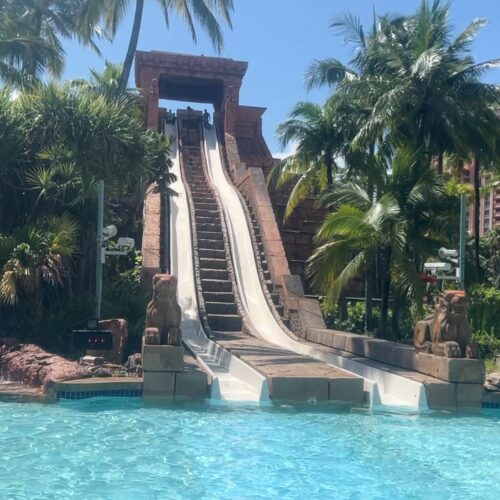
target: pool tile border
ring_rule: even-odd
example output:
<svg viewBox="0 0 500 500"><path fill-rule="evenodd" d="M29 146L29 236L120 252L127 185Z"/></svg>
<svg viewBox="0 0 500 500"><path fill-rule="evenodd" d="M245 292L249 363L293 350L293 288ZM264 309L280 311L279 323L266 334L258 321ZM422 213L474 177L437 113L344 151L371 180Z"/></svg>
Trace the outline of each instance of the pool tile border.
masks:
<svg viewBox="0 0 500 500"><path fill-rule="evenodd" d="M143 397L143 393L142 389L117 389L113 390L87 391L57 391L57 400L64 399L86 399L94 397Z"/></svg>

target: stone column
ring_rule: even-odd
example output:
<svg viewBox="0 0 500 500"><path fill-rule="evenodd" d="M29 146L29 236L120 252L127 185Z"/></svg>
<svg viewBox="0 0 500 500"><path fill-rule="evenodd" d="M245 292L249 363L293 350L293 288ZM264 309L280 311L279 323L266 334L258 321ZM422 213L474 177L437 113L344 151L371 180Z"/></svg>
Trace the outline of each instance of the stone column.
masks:
<svg viewBox="0 0 500 500"><path fill-rule="evenodd" d="M159 94L158 79L154 77L151 81L151 83L147 99L147 128L155 130L158 130L158 123L159 111L158 107L159 103Z"/></svg>
<svg viewBox="0 0 500 500"><path fill-rule="evenodd" d="M225 83L224 86L223 109L224 119L224 132L233 136L235 135L235 131L236 119L237 108L239 104L239 87L237 84Z"/></svg>

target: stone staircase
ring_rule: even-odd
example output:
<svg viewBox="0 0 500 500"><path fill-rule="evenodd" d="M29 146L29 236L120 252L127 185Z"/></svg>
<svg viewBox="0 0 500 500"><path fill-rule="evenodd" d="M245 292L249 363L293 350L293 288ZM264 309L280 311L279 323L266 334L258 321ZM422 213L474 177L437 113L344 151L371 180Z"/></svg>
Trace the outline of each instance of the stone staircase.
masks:
<svg viewBox="0 0 500 500"><path fill-rule="evenodd" d="M263 244L258 220L256 217L250 204L246 198L244 198L249 212L253 231L258 247L258 251L259 253L257 257L260 261L261 266L266 286L276 310L281 318L282 322L288 327L290 327L290 322L288 314L283 305L283 301L278 289L272 282L270 273Z"/></svg>
<svg viewBox="0 0 500 500"><path fill-rule="evenodd" d="M193 204L197 237L201 286L208 323L213 333L222 332L241 332L243 325L242 319L238 312L234 291L228 268L228 257L226 253L221 221L217 203L214 195L205 176L202 164L200 147L183 147L183 167L185 178L189 185Z"/></svg>

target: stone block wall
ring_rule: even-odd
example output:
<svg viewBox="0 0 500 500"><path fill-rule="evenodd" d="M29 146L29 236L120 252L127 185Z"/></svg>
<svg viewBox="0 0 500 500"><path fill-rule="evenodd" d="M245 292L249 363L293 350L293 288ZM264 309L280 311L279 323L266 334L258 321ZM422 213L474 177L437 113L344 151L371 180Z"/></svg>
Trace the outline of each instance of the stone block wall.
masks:
<svg viewBox="0 0 500 500"><path fill-rule="evenodd" d="M142 271L142 281L145 287L150 288L152 285L152 279L154 275L161 272L161 216L162 206L160 193L155 193L156 184L152 184L147 190L144 202L143 215L142 258L143 256Z"/></svg>

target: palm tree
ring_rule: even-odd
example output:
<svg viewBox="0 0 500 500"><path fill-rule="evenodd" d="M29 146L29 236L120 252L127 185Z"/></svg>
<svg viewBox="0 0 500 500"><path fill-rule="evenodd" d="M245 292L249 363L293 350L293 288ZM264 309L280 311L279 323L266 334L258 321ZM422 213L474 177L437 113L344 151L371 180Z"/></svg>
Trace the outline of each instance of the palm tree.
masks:
<svg viewBox="0 0 500 500"><path fill-rule="evenodd" d="M18 5L11 2L0 5L0 80L11 85L20 87L38 81L44 68L50 68L53 72L57 72L62 64L61 54L48 43L40 37L31 33L29 22L20 16ZM16 20L17 15L22 18Z"/></svg>
<svg viewBox="0 0 500 500"><path fill-rule="evenodd" d="M0 236L0 300L6 304L13 306L19 304L22 298L26 303L31 304L34 313L38 317L42 307L44 286L57 287L63 286L69 275L69 260L76 251L76 239L78 227L71 217L64 215L59 217L52 217L39 221L36 227L24 227L14 232L12 236Z"/></svg>
<svg viewBox="0 0 500 500"><path fill-rule="evenodd" d="M60 76L64 67L64 57L65 53L60 38L75 38L82 44L100 53L94 41L94 37L102 37L106 35L92 19L83 18L82 13L86 8L86 4L94 0L4 0L0 5L0 78L8 83L20 86L36 84L45 71L56 77Z"/></svg>
<svg viewBox="0 0 500 500"><path fill-rule="evenodd" d="M39 85L32 90L20 92L18 99L12 100L7 90L0 94L0 133L3 137L0 152L0 232L9 234L12 229L26 224L33 225L39 217L48 214L70 213L80 226L78 266L74 269L78 276L74 283L83 291L92 285L91 265L95 249L96 182L101 178L105 180L107 194L111 199L119 200L134 221L147 185L156 181L163 192L168 191L173 178L170 169L170 154L168 138L153 131L144 130L140 105L136 96L127 93L109 95L87 86L61 85Z"/></svg>
<svg viewBox="0 0 500 500"><path fill-rule="evenodd" d="M381 294L381 314L380 335L386 336L390 295L408 301L419 315L422 309L423 286L419 279L425 256L432 255L443 242L441 235L441 220L432 209L437 208L445 193L444 186L435 170L422 168L422 159L401 151L392 163L392 171L383 188L384 192L376 202L371 198L364 187L354 183L339 186L331 193L324 196L322 201L332 210L318 231L316 237L319 247L310 259L309 274L315 288L326 295L326 304L331 306L350 281L363 273L371 263L369 255L380 254ZM399 313L396 307L392 315Z"/></svg>
<svg viewBox="0 0 500 500"><path fill-rule="evenodd" d="M316 86L328 85L334 90L336 98L350 103L350 109L344 107L345 112L338 122L353 118L353 112L357 117L350 139L349 150L352 156L357 153L357 157L350 167L363 176L369 198L373 201L379 178L384 176L376 157L376 149L384 147L380 134L367 138L364 144L352 142L357 132L366 122L372 111L374 105L380 95L390 84L383 76L378 65L374 63L372 54L376 53L380 58L385 49L380 41L380 33L385 26L400 23L402 18L385 16L377 24L374 12L372 29L367 34L358 17L348 13L334 19L330 26L343 38L345 43L351 45L354 56L347 65L335 58L314 61L306 72L306 81L309 89ZM374 283L375 254L366 256L371 265L366 265L365 280L365 331L372 331L373 313L372 298Z"/></svg>
<svg viewBox="0 0 500 500"><path fill-rule="evenodd" d="M284 149L291 143L295 146L295 152L273 167L268 177L268 187L273 188L278 188L290 182L296 182L289 197L285 213L285 220L290 216L298 205L311 195L332 190L336 175L343 169L340 165L348 166L348 161L356 156L357 161L361 160L361 154L354 155L349 149L349 139L355 129L357 117L354 107L336 96L332 96L323 106L308 102L300 102L293 108L289 119L279 125L277 129L277 135Z"/></svg>
<svg viewBox="0 0 500 500"><path fill-rule="evenodd" d="M469 54L471 44L479 31L487 22L483 19L477 19L455 38L451 39L452 28L448 18L448 5L436 0L431 4L426 0L422 0L416 14L407 18L404 22L386 23L378 36L378 47L384 49L370 52L368 56L371 65L377 68L381 74L390 79L390 86L378 96L371 115L354 140L363 143L368 138L382 134L389 134L397 145L411 145L426 152L429 165L433 158L437 158L438 171L442 173L444 154L449 153L465 153L470 151L469 136L463 132L470 127L475 127L483 113L491 113L490 105L499 100L500 92L496 86L481 82L478 77L490 68L500 67L500 58L476 64Z"/></svg>
<svg viewBox="0 0 500 500"><path fill-rule="evenodd" d="M208 34L216 50L221 51L224 44L222 30L218 18L225 22L231 27L231 12L233 8L233 0L157 0L163 14L168 29L172 12L178 15L186 24L195 42L197 41L197 34L194 21L197 21ZM113 37L132 2L131 0L109 0L104 6L101 0L89 0L86 4L85 11L82 16L88 24L95 25L102 19L108 31ZM124 91L127 86L136 49L138 42L144 6L144 0L135 0L134 19L128 47L119 84L119 91Z"/></svg>

